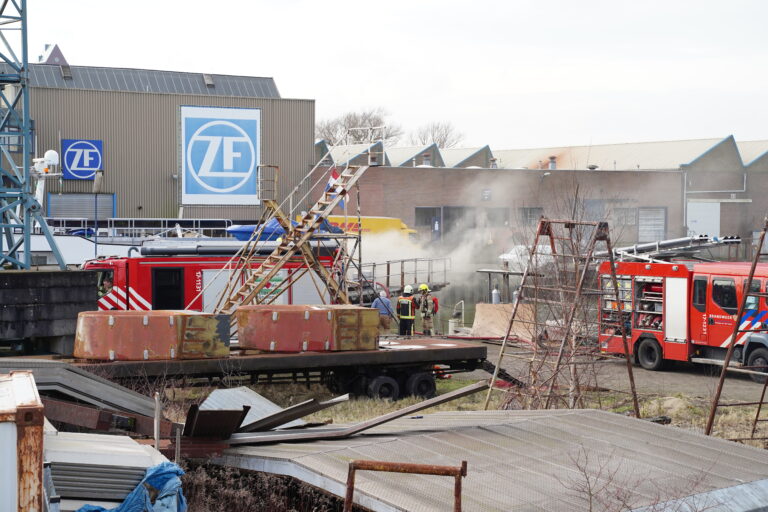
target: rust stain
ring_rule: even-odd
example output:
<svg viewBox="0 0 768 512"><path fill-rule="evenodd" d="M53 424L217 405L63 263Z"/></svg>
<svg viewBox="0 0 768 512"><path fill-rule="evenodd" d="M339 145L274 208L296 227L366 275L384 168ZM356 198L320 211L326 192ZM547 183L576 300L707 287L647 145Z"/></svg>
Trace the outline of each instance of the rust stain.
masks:
<svg viewBox="0 0 768 512"><path fill-rule="evenodd" d="M153 360L219 358L229 356L229 330L221 327L224 323L228 324L228 316L196 312L164 311L97 311L79 313L74 354L76 358L98 360L134 361Z"/></svg>

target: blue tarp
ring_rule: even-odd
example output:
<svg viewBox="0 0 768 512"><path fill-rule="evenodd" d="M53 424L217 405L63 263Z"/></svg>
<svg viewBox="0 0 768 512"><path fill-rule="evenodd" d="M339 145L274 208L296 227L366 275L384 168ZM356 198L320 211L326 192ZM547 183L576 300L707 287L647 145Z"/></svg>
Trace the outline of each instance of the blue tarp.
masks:
<svg viewBox="0 0 768 512"><path fill-rule="evenodd" d="M284 235L285 231L276 219L271 219L266 223L259 239L262 241L272 241L276 240ZM238 240L245 241L249 240L254 231L258 229L258 225L235 225L227 228L227 232L233 236ZM343 233L342 229L331 225L325 220L320 225L317 232L336 233ZM294 227L299 223L291 221Z"/></svg>
<svg viewBox="0 0 768 512"><path fill-rule="evenodd" d="M180 476L185 472L178 466L170 462L165 462L156 466L148 468L144 478L141 482L125 499L118 507L111 509L89 505L82 506L77 512L186 512L187 504L182 492ZM153 504L149 493L156 496Z"/></svg>

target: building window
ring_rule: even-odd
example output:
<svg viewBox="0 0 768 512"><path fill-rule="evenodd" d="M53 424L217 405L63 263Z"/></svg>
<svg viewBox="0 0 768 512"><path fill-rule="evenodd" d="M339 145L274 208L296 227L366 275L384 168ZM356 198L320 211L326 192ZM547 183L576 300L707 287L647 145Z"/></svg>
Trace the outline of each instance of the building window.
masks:
<svg viewBox="0 0 768 512"><path fill-rule="evenodd" d="M415 207L415 227L424 227L431 226L437 218L439 222L441 215L440 207Z"/></svg>
<svg viewBox="0 0 768 512"><path fill-rule="evenodd" d="M637 208L616 208L613 213L614 223L618 226L633 226L637 225Z"/></svg>
<svg viewBox="0 0 768 512"><path fill-rule="evenodd" d="M520 222L524 225L532 225L536 224L543 215L544 211L542 207L525 207L519 209L519 216Z"/></svg>
<svg viewBox="0 0 768 512"><path fill-rule="evenodd" d="M487 208L485 209L489 225L495 227L501 227L509 225L509 209L504 207L499 207L497 208Z"/></svg>

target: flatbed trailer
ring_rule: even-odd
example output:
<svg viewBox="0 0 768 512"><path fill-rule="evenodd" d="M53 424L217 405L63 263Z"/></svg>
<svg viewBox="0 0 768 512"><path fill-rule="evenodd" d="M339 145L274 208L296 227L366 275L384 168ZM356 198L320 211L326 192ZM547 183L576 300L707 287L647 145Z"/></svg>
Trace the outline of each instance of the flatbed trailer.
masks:
<svg viewBox="0 0 768 512"><path fill-rule="evenodd" d="M383 337L378 350L325 352L281 353L256 353L235 350L229 358L183 360L95 362L74 360L72 364L98 375L114 380L155 379L175 379L184 380L243 377L250 377L250 382L269 381L282 375L301 375L303 379L319 380L328 384L336 392L387 398L395 398L408 395L427 396L434 394L435 366L440 366L439 373L444 374L472 371L480 367L488 354L485 346L459 342L453 339L425 338L393 338Z"/></svg>

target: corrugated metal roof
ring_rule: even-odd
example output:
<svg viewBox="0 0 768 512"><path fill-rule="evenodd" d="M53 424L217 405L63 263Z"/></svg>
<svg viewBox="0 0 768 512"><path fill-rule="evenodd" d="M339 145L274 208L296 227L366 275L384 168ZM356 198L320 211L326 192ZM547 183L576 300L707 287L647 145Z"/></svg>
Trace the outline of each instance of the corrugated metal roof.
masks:
<svg viewBox="0 0 768 512"><path fill-rule="evenodd" d="M714 147L726 139L705 139L674 141L650 142L581 146L502 150L493 150L499 168L511 169L526 168L532 169L547 168L551 156L556 157L557 169L586 169L591 165L596 165L602 170L657 169L676 169L695 160Z"/></svg>
<svg viewBox="0 0 768 512"><path fill-rule="evenodd" d="M330 153L334 163L338 165L343 165L350 161L356 157L366 153L372 148L381 146L381 142L377 142L375 143L370 143L347 145L341 145L330 147Z"/></svg>
<svg viewBox="0 0 768 512"><path fill-rule="evenodd" d="M281 98L273 78L207 74L212 80L213 86L206 85L203 73L198 73L152 70L80 66L70 66L72 79L64 79L60 66L43 64L31 64L29 72L30 82L33 87L55 88L158 93L261 98Z"/></svg>
<svg viewBox="0 0 768 512"><path fill-rule="evenodd" d="M428 150L435 152L435 153L439 151L435 143L426 146L406 147L393 147L384 149L390 166L402 166L410 163L413 158Z"/></svg>
<svg viewBox="0 0 768 512"><path fill-rule="evenodd" d="M249 469L293 475L338 495L343 495L349 460L364 459L448 465L456 466L463 460L468 460L468 474L463 483L462 510L473 511L516 510L555 511L584 511L586 494L582 489L588 477L594 483L603 484L612 479L603 497L612 490L625 493L630 506L635 508L751 482L759 482L768 478L768 453L762 450L671 427L596 410L561 410L557 411L507 411L438 413L411 419L405 418L377 427L366 434L347 439L227 449L218 462ZM359 472L356 478L355 502L374 510L433 511L451 509L453 480L449 478L387 473ZM747 510L751 508L716 508L711 510Z"/></svg>
<svg viewBox="0 0 768 512"><path fill-rule="evenodd" d="M444 148L440 150L444 162L446 167L456 167L474 155L480 152L488 149L488 145L483 147L469 148Z"/></svg>
<svg viewBox="0 0 768 512"><path fill-rule="evenodd" d="M758 140L756 141L745 141L736 143L745 166L748 165L763 155L768 151L768 140Z"/></svg>

